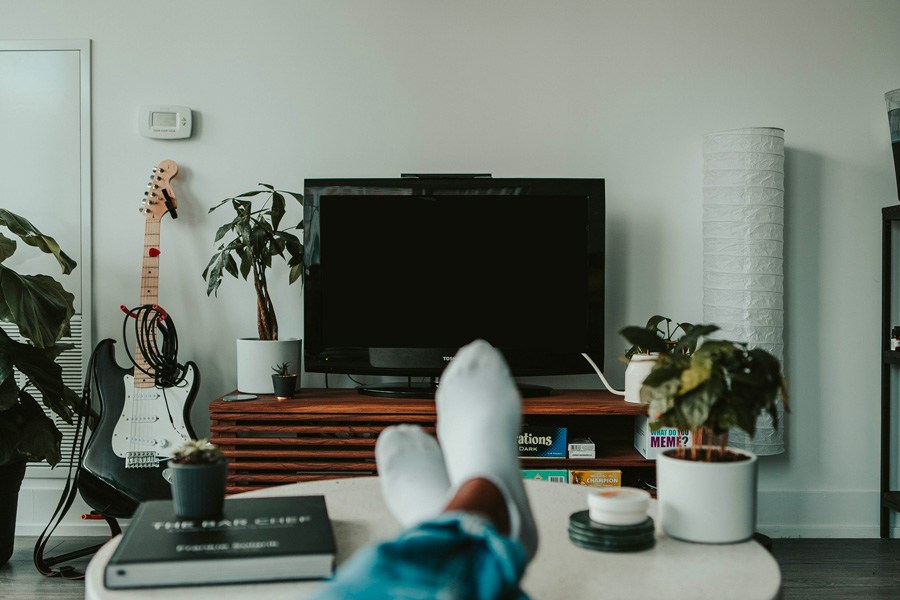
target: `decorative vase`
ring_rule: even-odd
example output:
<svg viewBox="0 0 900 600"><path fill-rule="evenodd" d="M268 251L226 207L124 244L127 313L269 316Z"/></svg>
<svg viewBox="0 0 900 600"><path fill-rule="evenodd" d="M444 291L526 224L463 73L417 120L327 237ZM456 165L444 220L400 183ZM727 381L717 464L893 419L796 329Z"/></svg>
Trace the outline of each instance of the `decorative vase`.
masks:
<svg viewBox="0 0 900 600"><path fill-rule="evenodd" d="M625 390L624 401L632 403L640 403L640 391L644 381L658 361L658 354L635 354L629 360L625 373Z"/></svg>
<svg viewBox="0 0 900 600"><path fill-rule="evenodd" d="M191 519L216 518L222 515L227 475L228 460L221 460L215 463L201 464L180 464L170 460L168 464L171 476L172 496L175 512L180 518Z"/></svg>
<svg viewBox="0 0 900 600"><path fill-rule="evenodd" d="M288 363L292 369L299 373L301 363L302 345L302 340L293 338L281 340L260 340L256 338L242 338L237 340L237 387L240 392L258 394L272 394L274 390L271 375L273 366L277 364Z"/></svg>
<svg viewBox="0 0 900 600"><path fill-rule="evenodd" d="M11 556L14 548L17 507L19 492L26 468L26 461L20 460L0 466L0 566L5 565Z"/></svg>
<svg viewBox="0 0 900 600"><path fill-rule="evenodd" d="M278 400L284 400L292 397L298 385L299 376L296 374L286 375L272 374L272 381L274 394Z"/></svg>
<svg viewBox="0 0 900 600"><path fill-rule="evenodd" d="M662 528L670 537L689 542L712 543L735 543L751 539L755 530L757 486L757 456L751 452L730 447L729 451L747 458L730 462L705 462L682 459L673 457L674 450L664 451L657 459L657 484L658 512ZM702 451L707 447L701 446L697 451Z"/></svg>

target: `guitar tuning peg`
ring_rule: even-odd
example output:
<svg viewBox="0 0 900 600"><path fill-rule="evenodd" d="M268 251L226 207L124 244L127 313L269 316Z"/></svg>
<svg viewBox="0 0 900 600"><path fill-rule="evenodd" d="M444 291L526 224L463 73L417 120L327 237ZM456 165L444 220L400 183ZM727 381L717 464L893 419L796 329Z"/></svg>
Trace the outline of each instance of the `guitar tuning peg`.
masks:
<svg viewBox="0 0 900 600"><path fill-rule="evenodd" d="M143 214L146 210L146 208L144 207L140 207L138 210L139 213Z"/></svg>
<svg viewBox="0 0 900 600"><path fill-rule="evenodd" d="M152 169L152 173L156 173L158 170L159 169L155 167Z"/></svg>
<svg viewBox="0 0 900 600"><path fill-rule="evenodd" d="M142 194L145 196L147 196L149 192L146 191Z"/></svg>

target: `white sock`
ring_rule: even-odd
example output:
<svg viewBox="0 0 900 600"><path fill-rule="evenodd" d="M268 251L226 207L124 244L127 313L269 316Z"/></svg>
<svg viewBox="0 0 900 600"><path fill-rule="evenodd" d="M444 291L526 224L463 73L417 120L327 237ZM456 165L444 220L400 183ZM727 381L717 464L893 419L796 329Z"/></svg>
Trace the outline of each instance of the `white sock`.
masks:
<svg viewBox="0 0 900 600"><path fill-rule="evenodd" d="M518 455L517 439L521 426L521 399L502 355L484 340L476 340L458 351L440 378L436 397L438 421L437 428L447 470L454 491L466 481L477 478L484 478L495 484L506 499L510 522L510 536L523 544L529 559L537 549L537 532L522 480Z"/></svg>
<svg viewBox="0 0 900 600"><path fill-rule="evenodd" d="M436 440L419 426L411 425L397 425L384 429L376 442L375 453L383 496L390 511L404 527L410 527L439 515L448 501L450 485L440 448Z"/></svg>

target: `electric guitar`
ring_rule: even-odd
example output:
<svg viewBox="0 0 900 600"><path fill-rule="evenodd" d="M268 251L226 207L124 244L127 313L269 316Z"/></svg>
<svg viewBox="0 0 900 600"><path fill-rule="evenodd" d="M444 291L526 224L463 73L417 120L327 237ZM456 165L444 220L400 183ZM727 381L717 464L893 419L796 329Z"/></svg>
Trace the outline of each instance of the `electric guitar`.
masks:
<svg viewBox="0 0 900 600"><path fill-rule="evenodd" d="M100 417L87 443L78 480L78 489L85 501L100 514L118 518L131 516L141 501L171 498L170 484L163 476L166 461L183 442L196 437L190 423L189 413L199 386L199 372L195 364L187 362L185 378L176 386L160 387L142 350L141 340L137 340L133 358L137 368L122 369L116 362L114 340L106 339L97 346L93 359L93 372L100 402ZM157 307L158 293L160 244L160 221L167 212L176 218L177 201L170 184L178 170L175 161L164 160L154 169L141 209L145 217L144 248L141 271L140 305ZM150 336L155 336L156 320L150 320Z"/></svg>

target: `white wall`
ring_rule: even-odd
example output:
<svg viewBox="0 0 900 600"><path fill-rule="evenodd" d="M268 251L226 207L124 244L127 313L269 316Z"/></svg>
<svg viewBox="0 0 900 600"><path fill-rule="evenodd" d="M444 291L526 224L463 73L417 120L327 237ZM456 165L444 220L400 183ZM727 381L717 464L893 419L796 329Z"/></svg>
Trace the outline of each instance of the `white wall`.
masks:
<svg viewBox="0 0 900 600"><path fill-rule="evenodd" d="M749 126L776 126L786 129L786 195L787 359L793 401L785 455L761 460L760 530L774 535L878 536L880 207L897 201L882 93L900 86L900 4L894 0L723 1L719 0L432 2L170 1L144 2L0 0L0 39L90 38L93 44L94 304L96 339L120 335L119 303L136 303L142 217L136 211L150 168L166 157L178 161L179 220L163 222L161 301L177 321L182 357L199 362L204 378L194 419L204 425L207 400L233 388L234 337L255 335L252 286L228 279L217 299L207 299L200 275L211 253L213 233L224 217L205 215L210 204L264 182L299 190L305 177L398 175L401 171L491 172L496 176L605 177L608 196L608 348L623 347L615 332L656 312L695 322L701 318L701 137L712 130ZM149 103L190 105L195 111L195 136L187 141L149 141L137 133L137 106ZM300 287L275 286L283 334L302 335ZM621 386L624 368L611 351L605 361L613 383ZM571 387L595 386L594 378L572 378ZM319 375L303 375L310 386L323 383Z"/></svg>

